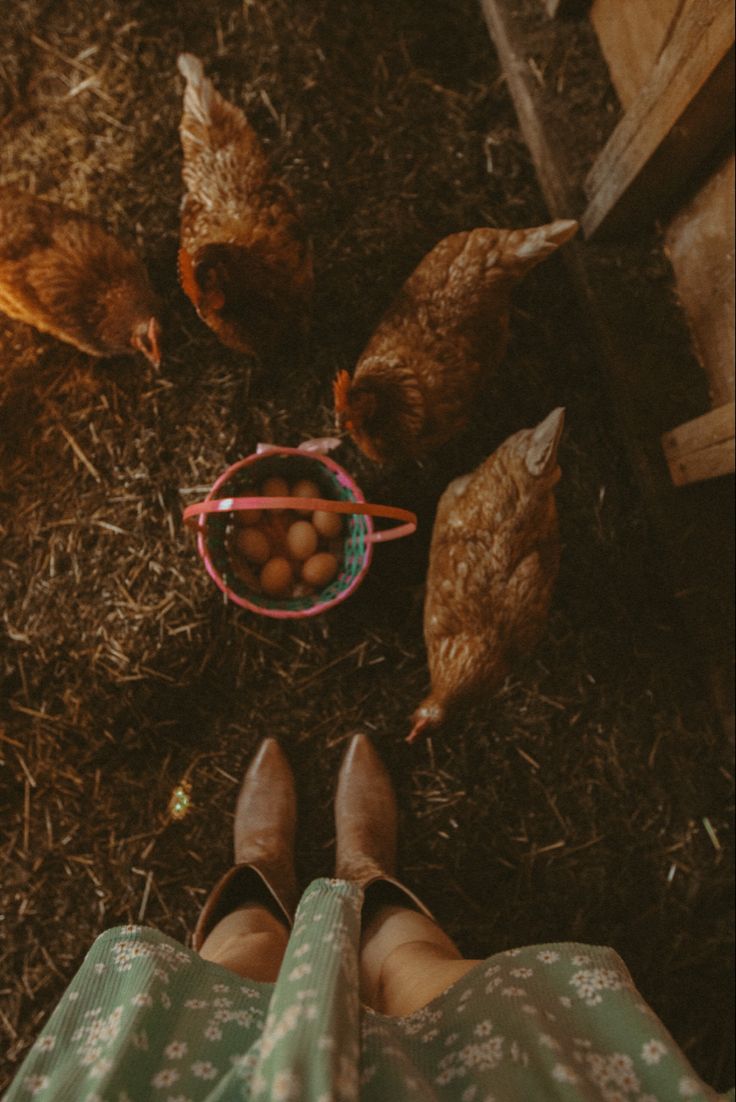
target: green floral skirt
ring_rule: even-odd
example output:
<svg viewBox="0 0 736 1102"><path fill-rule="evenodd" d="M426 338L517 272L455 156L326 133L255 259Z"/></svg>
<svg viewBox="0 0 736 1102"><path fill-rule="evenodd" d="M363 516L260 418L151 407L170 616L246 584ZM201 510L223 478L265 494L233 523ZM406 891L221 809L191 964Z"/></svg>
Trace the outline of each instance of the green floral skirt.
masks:
<svg viewBox="0 0 736 1102"><path fill-rule="evenodd" d="M535 1102L585 1100L612 1102L670 1102L718 1098L700 1079L658 1019L639 995L623 962L611 949L566 943L520 948L497 954L479 964L426 1007L404 1018L385 1017L359 1004L358 957L362 892L343 880L315 880L303 895L277 983L247 982L154 930L133 926L109 930L98 938L12 1083L5 1102L35 1099L57 1102L223 1102L228 1099L267 1102L443 1102Z"/></svg>

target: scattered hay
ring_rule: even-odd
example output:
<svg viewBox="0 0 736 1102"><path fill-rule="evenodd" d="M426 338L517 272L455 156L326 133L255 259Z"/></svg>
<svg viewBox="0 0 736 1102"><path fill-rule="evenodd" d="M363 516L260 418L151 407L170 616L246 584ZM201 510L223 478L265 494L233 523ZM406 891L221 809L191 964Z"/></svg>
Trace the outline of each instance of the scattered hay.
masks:
<svg viewBox="0 0 736 1102"><path fill-rule="evenodd" d="M287 444L331 430L330 382L337 369L351 366L391 295L426 250L446 233L480 224L533 224L546 216L474 2L377 4L372 0L188 0L168 8L132 0L16 0L4 20L0 92L1 178L94 214L141 249L168 304L165 362L160 375L133 361L99 363L2 318L2 609L7 638L2 654L2 983L8 1075L22 1055L98 931L116 922L145 921L186 940L203 896L228 861L227 816L243 766L264 733L280 737L297 771L301 805L299 861L304 880L331 868L333 780L346 734L359 725L375 735L401 793L405 872L471 956L517 943L570 938L610 943L622 952L640 985L704 1076L722 1084L730 1078L724 962L730 950L729 767L658 577L658 564L558 262L534 272L517 297L513 347L472 432L425 468L378 473L347 444L338 455L370 496L416 509L422 526L416 538L378 549L370 575L352 599L315 622L275 623L222 604L181 525L181 509L261 439ZM509 431L535 422L557 403L568 407L559 498L565 551L554 611L545 643L491 706L457 720L442 737L410 749L401 741L428 680L421 634L421 591L434 503L450 477L478 463ZM199 54L223 92L244 105L302 204L315 244L318 289L312 350L302 372L274 374L220 348L176 288L180 86L174 58L184 47ZM168 811L172 791L182 780L191 784L192 810L177 822Z"/></svg>

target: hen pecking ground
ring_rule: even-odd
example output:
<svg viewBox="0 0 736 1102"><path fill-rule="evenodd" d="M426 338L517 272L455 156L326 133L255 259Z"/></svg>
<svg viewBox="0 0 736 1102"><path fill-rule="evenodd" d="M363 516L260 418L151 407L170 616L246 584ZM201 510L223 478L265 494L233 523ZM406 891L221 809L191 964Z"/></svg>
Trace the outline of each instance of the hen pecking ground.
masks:
<svg viewBox="0 0 736 1102"><path fill-rule="evenodd" d="M445 4L430 0L184 0L168 7L131 0L13 0L4 16L0 73L0 178L97 216L141 250L167 305L164 363L160 375L133 361L95 361L0 317L2 470L2 775L1 1075L9 1076L98 931L117 922L144 921L185 940L207 889L228 862L229 815L241 770L264 733L279 736L296 769L300 795L299 866L304 880L332 869L332 783L346 735L360 725L373 734L401 793L404 872L471 956L518 944L567 938L612 944L701 1074L720 1087L732 1081L727 963L731 958L730 765L660 577L658 558L559 260L532 274L516 296L511 350L472 431L427 466L380 474L347 443L337 454L370 496L414 509L421 519L418 536L378 550L365 585L340 608L315 621L279 624L222 604L181 525L181 507L201 495L221 471L264 439L289 445L331 431L330 382L339 369L351 368L386 304L422 255L442 236L474 225L531 225L547 218L474 0ZM409 715L428 687L420 616L433 507L450 478L473 467L514 429L533 424L560 403L568 409L559 500L563 541L562 570L546 640L495 700L424 744L405 746ZM243 106L302 205L315 245L317 296L312 346L303 369L273 373L223 349L199 321L175 283L181 162L177 128L182 101L175 56L183 49L200 55L221 91ZM171 791L184 776L192 785L192 810L176 823L166 813Z"/></svg>

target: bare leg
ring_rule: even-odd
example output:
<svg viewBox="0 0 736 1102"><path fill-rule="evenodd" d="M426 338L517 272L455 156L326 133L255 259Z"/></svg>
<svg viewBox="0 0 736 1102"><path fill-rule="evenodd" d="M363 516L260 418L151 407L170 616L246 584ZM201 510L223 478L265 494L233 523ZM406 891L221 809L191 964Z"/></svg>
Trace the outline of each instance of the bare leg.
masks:
<svg viewBox="0 0 736 1102"><path fill-rule="evenodd" d="M268 909L256 904L249 904L241 907L222 918L207 936L200 950L200 955L206 960L216 963L245 978L263 982L275 982L279 971L288 939L288 930Z"/></svg>
<svg viewBox="0 0 736 1102"><path fill-rule="evenodd" d="M463 959L451 939L427 916L404 907L388 904L380 907L368 920L363 932L361 947L361 993L365 1002L379 1012L393 1016L404 1016L424 1006L472 968L479 961Z"/></svg>

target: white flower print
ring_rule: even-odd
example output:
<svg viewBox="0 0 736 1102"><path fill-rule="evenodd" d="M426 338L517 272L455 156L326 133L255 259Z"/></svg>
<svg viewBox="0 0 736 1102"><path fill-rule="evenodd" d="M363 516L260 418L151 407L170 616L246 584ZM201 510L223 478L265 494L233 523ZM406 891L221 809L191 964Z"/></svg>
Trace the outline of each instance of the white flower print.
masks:
<svg viewBox="0 0 736 1102"><path fill-rule="evenodd" d="M516 978L527 978L533 976L533 969L526 967L518 967L510 971L510 975Z"/></svg>
<svg viewBox="0 0 736 1102"><path fill-rule="evenodd" d="M67 1001L77 1001L79 998L79 991L72 991L67 993Z"/></svg>
<svg viewBox="0 0 736 1102"><path fill-rule="evenodd" d="M679 1081L678 1088L680 1096L686 1098L695 1098L700 1092L698 1084L690 1077L684 1076Z"/></svg>
<svg viewBox="0 0 736 1102"><path fill-rule="evenodd" d="M214 992L223 993L227 993L228 989L227 985L223 983L217 983L212 985L212 989Z"/></svg>
<svg viewBox="0 0 736 1102"><path fill-rule="evenodd" d="M434 1081L439 1085L446 1085L454 1078L465 1076L472 1070L480 1072L492 1069L500 1063L503 1057L504 1038L498 1035L484 1038L480 1041L468 1044L459 1050L450 1051L440 1059L438 1066L439 1072Z"/></svg>
<svg viewBox="0 0 736 1102"><path fill-rule="evenodd" d="M295 1073L289 1070L284 1070L277 1073L274 1078L272 1088L272 1097L275 1102L299 1102L301 1095L301 1081Z"/></svg>
<svg viewBox="0 0 736 1102"><path fill-rule="evenodd" d="M575 987L578 997L588 1006L594 1006L602 1003L602 996L600 992L604 990L619 990L622 986L622 981L620 975L612 969L594 968L579 971L573 974L569 984Z"/></svg>
<svg viewBox="0 0 736 1102"><path fill-rule="evenodd" d="M311 950L311 943L304 943L297 947L293 954L294 957L297 958L303 956Z"/></svg>
<svg viewBox="0 0 736 1102"><path fill-rule="evenodd" d="M36 1045L37 1050L41 1052L49 1052L54 1049L56 1041L56 1036L48 1035L39 1039Z"/></svg>
<svg viewBox="0 0 736 1102"><path fill-rule="evenodd" d="M474 1034L478 1037L486 1037L492 1035L493 1031L493 1025L491 1020L487 1019L480 1022L474 1027Z"/></svg>
<svg viewBox="0 0 736 1102"><path fill-rule="evenodd" d="M590 963L590 957L584 954L576 954L571 958L573 964L579 967L586 964Z"/></svg>
<svg viewBox="0 0 736 1102"><path fill-rule="evenodd" d="M552 1068L552 1077L559 1082L572 1084L578 1081L578 1077L573 1069L566 1065L559 1063Z"/></svg>
<svg viewBox="0 0 736 1102"><path fill-rule="evenodd" d="M94 965L94 969L95 973L100 974L105 970L106 964L99 962Z"/></svg>
<svg viewBox="0 0 736 1102"><path fill-rule="evenodd" d="M151 1080L152 1086L159 1089L173 1085L179 1078L179 1071L173 1068L166 1068L158 1072Z"/></svg>
<svg viewBox="0 0 736 1102"><path fill-rule="evenodd" d="M34 1095L38 1094L48 1086L50 1081L48 1076L44 1075L33 1075L25 1077L24 1084L27 1091Z"/></svg>
<svg viewBox="0 0 736 1102"><path fill-rule="evenodd" d="M559 1001L561 1005L567 1008L571 1007L573 1001L567 996L560 996Z"/></svg>
<svg viewBox="0 0 736 1102"><path fill-rule="evenodd" d="M181 1059L187 1053L188 1047L187 1042L183 1041L173 1041L164 1049L164 1053L168 1060L172 1060Z"/></svg>
<svg viewBox="0 0 736 1102"><path fill-rule="evenodd" d="M208 1007L209 1003L205 1000L197 998L192 998L185 1001L184 1006L187 1009L203 1009Z"/></svg>
<svg viewBox="0 0 736 1102"><path fill-rule="evenodd" d="M170 1009L172 1004L171 999L166 992L162 992L160 996L160 1004L166 1009Z"/></svg>
<svg viewBox="0 0 736 1102"><path fill-rule="evenodd" d="M205 1080L213 1079L217 1074L217 1068L209 1061L197 1061L191 1065L191 1073L197 1078Z"/></svg>
<svg viewBox="0 0 736 1102"><path fill-rule="evenodd" d="M207 1040L214 1041L220 1040L222 1037L222 1031L217 1024L213 1022L206 1027L204 1031L204 1035Z"/></svg>
<svg viewBox="0 0 736 1102"><path fill-rule="evenodd" d="M550 964L554 963L560 959L560 954L553 950L545 949L537 953L537 959L545 964Z"/></svg>
<svg viewBox="0 0 736 1102"><path fill-rule="evenodd" d="M515 948L505 951L504 955L510 957L514 957L520 955L522 951L520 948Z"/></svg>
<svg viewBox="0 0 736 1102"><path fill-rule="evenodd" d="M659 1063L662 1057L667 1051L666 1046L660 1041L656 1039L651 1039L642 1046L641 1057L645 1063L651 1066Z"/></svg>
<svg viewBox="0 0 736 1102"><path fill-rule="evenodd" d="M522 1004L521 1008L523 1012L529 1015L538 1015L538 1008L532 1004L526 1003L527 1004Z"/></svg>
<svg viewBox="0 0 736 1102"><path fill-rule="evenodd" d="M141 1008L144 1007L149 1007L153 1005L153 999L150 994L143 992L138 992L130 999L131 1005Z"/></svg>
<svg viewBox="0 0 736 1102"><path fill-rule="evenodd" d="M501 994L505 997L521 997L527 994L526 990L523 988L515 986L509 986L501 989Z"/></svg>
<svg viewBox="0 0 736 1102"><path fill-rule="evenodd" d="M444 1043L447 1047L448 1046L455 1044L459 1038L459 1034L455 1033L451 1033L446 1036Z"/></svg>
<svg viewBox="0 0 736 1102"><path fill-rule="evenodd" d="M145 1031L142 1030L132 1036L132 1040L133 1046L142 1051L148 1051L148 1038Z"/></svg>
<svg viewBox="0 0 736 1102"><path fill-rule="evenodd" d="M113 1061L108 1058L102 1058L95 1063L90 1070L90 1075L93 1077L98 1078L110 1071L113 1066Z"/></svg>
<svg viewBox="0 0 736 1102"><path fill-rule="evenodd" d="M310 974L312 970L312 967L310 963L305 962L294 967L288 976L288 981L296 981Z"/></svg>
<svg viewBox="0 0 736 1102"><path fill-rule="evenodd" d="M232 999L228 998L220 997L213 1000L212 1005L218 1008L224 1008L232 1006Z"/></svg>
<svg viewBox="0 0 736 1102"><path fill-rule="evenodd" d="M552 1050L559 1050L560 1046L558 1042L550 1035L545 1033L540 1033L538 1039L540 1044Z"/></svg>
<svg viewBox="0 0 736 1102"><path fill-rule="evenodd" d="M465 1090L461 1096L461 1102L472 1102L476 1098L478 1087L477 1089L477 1085L471 1085Z"/></svg>

